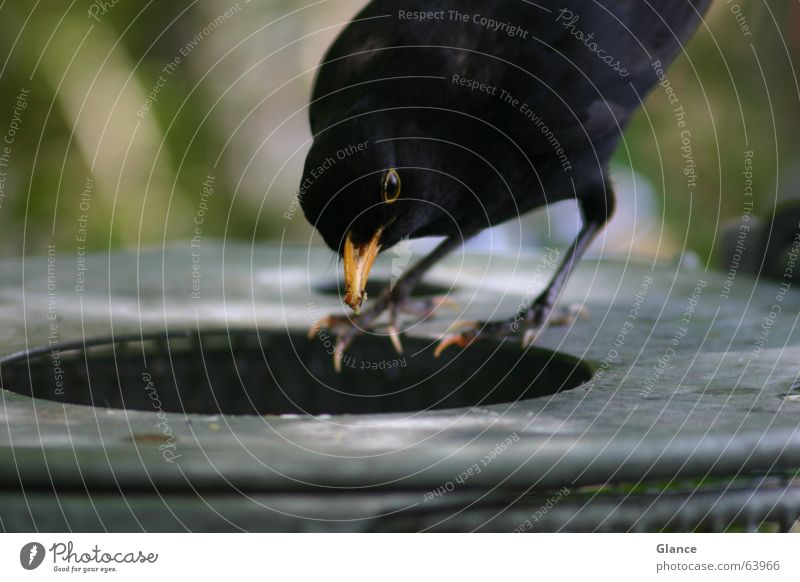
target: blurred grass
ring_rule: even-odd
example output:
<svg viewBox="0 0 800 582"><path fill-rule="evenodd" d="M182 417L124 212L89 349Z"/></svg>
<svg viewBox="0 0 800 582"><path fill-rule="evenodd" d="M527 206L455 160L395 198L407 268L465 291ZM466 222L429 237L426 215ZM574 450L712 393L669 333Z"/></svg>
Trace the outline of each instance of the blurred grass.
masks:
<svg viewBox="0 0 800 582"><path fill-rule="evenodd" d="M266 240L280 238L307 240L311 233L301 216L287 223L282 217L298 183L308 132L305 109L315 66L336 31L364 2L333 0L308 8L288 0L240 3L223 1L118 2L94 20L88 16L90 1L25 3L14 0L0 5L4 34L0 35L0 53L5 58L0 73L0 137L6 133L21 88L31 91L11 151L0 218L3 256L43 253L48 242L74 249L81 215L87 215L88 248L152 246L167 241L186 241L192 235L204 180L215 175L214 195L201 229L206 237ZM712 255L721 224L742 214L744 150L754 150L755 212L768 213L778 199L793 197L798 183L798 94L792 58L797 58L797 2L740 0L753 36L744 37L727 4L718 1L707 23L668 74L686 112L699 176L696 190L688 192L674 112L658 88L629 128L615 161L632 167L655 185L672 239L705 257ZM199 34L204 36L165 80L150 111L137 115L164 69ZM80 202L88 177L93 180L90 206L81 208ZM217 20L214 30L205 36L202 29ZM220 21L226 10L234 14Z"/></svg>

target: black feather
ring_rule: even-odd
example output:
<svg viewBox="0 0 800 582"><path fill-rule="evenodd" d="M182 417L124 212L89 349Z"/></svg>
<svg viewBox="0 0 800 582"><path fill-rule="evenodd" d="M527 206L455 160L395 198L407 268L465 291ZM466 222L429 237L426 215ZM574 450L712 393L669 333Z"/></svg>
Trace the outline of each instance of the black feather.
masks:
<svg viewBox="0 0 800 582"><path fill-rule="evenodd" d="M403 238L469 232L495 225L546 204L573 197L594 196L605 179L606 166L632 113L658 81L657 68L666 68L697 25L711 0L555 0L521 1L374 0L340 34L322 61L314 87L309 114L315 141L307 158L301 206L331 248L338 251L346 234L365 241L382 226L384 250ZM397 168L403 183L401 199L393 205L383 204L380 189L385 170ZM422 21L402 17L401 12L443 12L444 19ZM495 87L470 90L458 80ZM361 142L367 144L363 151L341 154ZM505 24L493 30L481 18ZM468 16L466 21L452 17L452 10ZM316 171L327 160L334 160L323 173Z"/></svg>

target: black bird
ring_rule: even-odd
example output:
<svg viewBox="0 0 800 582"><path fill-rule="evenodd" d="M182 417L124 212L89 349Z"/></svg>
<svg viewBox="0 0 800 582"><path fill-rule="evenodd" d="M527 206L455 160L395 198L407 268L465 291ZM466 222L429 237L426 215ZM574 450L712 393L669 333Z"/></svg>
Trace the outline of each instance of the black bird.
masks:
<svg viewBox="0 0 800 582"><path fill-rule="evenodd" d="M614 211L614 198L606 167L627 123L700 22L711 0L459 0L373 0L345 27L329 49L318 71L309 109L314 142L307 156L299 198L307 219L344 261L345 301L357 313L354 318L328 317L317 324L338 331L337 358L362 330L388 311L392 340L400 349L396 322L399 310L427 317L443 300L415 301L409 297L414 286L435 262L483 229L561 200L578 199L583 226L546 289L526 310L505 321L478 324L440 343L439 350L456 343L464 348L477 338L539 329L554 320L554 304L573 267ZM406 238L446 236L434 251L409 270L368 309L360 311L368 274L377 255Z"/></svg>

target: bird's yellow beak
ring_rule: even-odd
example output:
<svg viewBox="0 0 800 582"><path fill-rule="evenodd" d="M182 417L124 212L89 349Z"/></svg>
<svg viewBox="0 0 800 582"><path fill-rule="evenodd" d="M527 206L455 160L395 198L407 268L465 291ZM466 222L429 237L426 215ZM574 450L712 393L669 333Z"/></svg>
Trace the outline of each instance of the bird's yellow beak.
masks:
<svg viewBox="0 0 800 582"><path fill-rule="evenodd" d="M344 262L345 293L344 302L352 308L357 315L360 311L361 306L366 297L365 289L371 268L380 250L380 239L384 228L380 228L366 245L357 245L352 242L351 234L348 234L345 241L343 258Z"/></svg>

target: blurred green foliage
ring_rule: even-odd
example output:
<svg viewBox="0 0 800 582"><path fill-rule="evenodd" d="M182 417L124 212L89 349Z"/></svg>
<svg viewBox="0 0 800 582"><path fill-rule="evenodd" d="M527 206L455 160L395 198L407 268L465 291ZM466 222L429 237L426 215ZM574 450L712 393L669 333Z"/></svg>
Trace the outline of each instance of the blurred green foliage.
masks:
<svg viewBox="0 0 800 582"><path fill-rule="evenodd" d="M4 256L42 253L47 242L74 248L81 221L85 218L88 248L153 246L187 239L193 235L203 182L214 175L214 197L202 225L203 236L220 238L308 240L310 229L302 220L281 220L298 181L308 135L305 110L315 65L336 31L336 25L347 21L363 2L336 0L309 7L290 1L179 0L170 2L90 1L31 3L12 0L0 4L1 23L0 140L10 126L21 90L29 91L8 158L0 216ZM630 126L615 162L632 167L654 184L673 240L707 257L712 253L722 222L740 217L744 202L744 151L754 151L755 212L768 213L778 199L793 196L798 177L797 154L800 137L797 78L793 61L798 55L798 4L789 0L717 2L706 24L668 75L686 113L699 183L694 190L687 189L681 132L676 125L674 106L658 88ZM165 75L165 68L178 57L180 62ZM142 111L150 96L154 97L149 110ZM746 16L749 36L741 29Z"/></svg>
<svg viewBox="0 0 800 582"><path fill-rule="evenodd" d="M669 71L669 79L684 108L698 175L698 186L690 194L684 172L681 130L677 128L673 104L669 103L662 88L657 88L626 134L628 149L622 148L616 153L619 162L629 164L652 180L661 196L665 220L677 242L706 257L718 251L721 229L726 221L739 221L750 199L745 196L745 151L753 152L753 213L770 217L778 200L797 197L798 173L797 153L800 146L800 116L798 112L798 83L795 62L798 58L800 17L798 3L789 1L763 2L754 0L744 2L716 1L708 20Z"/></svg>

